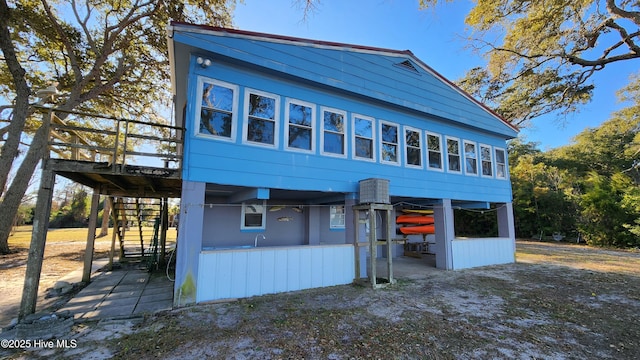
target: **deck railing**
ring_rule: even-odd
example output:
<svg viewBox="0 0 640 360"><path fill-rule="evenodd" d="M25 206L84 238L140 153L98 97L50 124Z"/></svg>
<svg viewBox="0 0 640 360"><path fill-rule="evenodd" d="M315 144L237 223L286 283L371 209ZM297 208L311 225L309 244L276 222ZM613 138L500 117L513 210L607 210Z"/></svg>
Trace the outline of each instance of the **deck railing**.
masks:
<svg viewBox="0 0 640 360"><path fill-rule="evenodd" d="M175 126L158 123L154 123L72 111L63 111L55 109L43 109L43 122L49 126L49 145L51 157L71 160L107 163L116 172L123 168L121 165L133 165L163 168L181 169L183 137L183 129Z"/></svg>

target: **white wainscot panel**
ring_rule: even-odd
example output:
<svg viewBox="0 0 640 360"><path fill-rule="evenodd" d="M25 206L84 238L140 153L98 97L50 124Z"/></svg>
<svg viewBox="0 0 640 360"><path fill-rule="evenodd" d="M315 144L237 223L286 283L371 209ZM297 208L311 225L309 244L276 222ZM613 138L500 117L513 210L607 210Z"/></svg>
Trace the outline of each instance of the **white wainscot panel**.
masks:
<svg viewBox="0 0 640 360"><path fill-rule="evenodd" d="M515 262L515 245L513 239L507 238L475 238L471 239L456 239L452 241L452 251L453 269L462 269L483 266L511 263Z"/></svg>
<svg viewBox="0 0 640 360"><path fill-rule="evenodd" d="M319 287L347 284L352 282L355 275L353 245L331 245L284 247L273 247L210 251L202 251L199 256L196 302L201 302L222 299L239 298Z"/></svg>

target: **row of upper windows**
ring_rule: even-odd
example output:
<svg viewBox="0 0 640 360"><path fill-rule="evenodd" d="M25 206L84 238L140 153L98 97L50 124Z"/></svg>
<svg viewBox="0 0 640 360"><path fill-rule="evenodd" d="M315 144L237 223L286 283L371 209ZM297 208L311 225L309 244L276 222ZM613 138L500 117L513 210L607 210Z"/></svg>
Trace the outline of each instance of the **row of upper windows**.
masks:
<svg viewBox="0 0 640 360"><path fill-rule="evenodd" d="M444 135L445 146L442 135L407 126L401 128L398 124L383 120L376 121L373 117L353 113L351 117L352 137L352 159L376 162L376 145L379 149L380 163L401 165L400 149L404 149L404 166L423 169L423 133L426 137L427 168L431 170L444 171L446 158L446 171L470 175L506 179L506 155L504 149ZM320 154L347 158L347 111L320 106L320 123L316 124L316 105L302 100L285 98L285 122L284 141L286 150L315 153L317 127L320 126ZM198 97L202 99L198 107L197 134L235 142L238 109L239 86L224 82L200 77L198 81ZM242 143L279 148L279 132L280 96L247 88L244 94L244 117L242 123Z"/></svg>

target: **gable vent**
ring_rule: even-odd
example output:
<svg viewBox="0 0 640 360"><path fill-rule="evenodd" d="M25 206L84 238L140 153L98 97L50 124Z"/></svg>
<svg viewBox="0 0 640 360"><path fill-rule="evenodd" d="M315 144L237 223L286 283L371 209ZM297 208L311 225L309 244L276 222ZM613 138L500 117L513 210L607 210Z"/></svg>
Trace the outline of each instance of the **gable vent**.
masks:
<svg viewBox="0 0 640 360"><path fill-rule="evenodd" d="M402 62L395 64L395 65L407 70L411 71L415 73L419 73L417 69L414 65L410 60L406 60Z"/></svg>

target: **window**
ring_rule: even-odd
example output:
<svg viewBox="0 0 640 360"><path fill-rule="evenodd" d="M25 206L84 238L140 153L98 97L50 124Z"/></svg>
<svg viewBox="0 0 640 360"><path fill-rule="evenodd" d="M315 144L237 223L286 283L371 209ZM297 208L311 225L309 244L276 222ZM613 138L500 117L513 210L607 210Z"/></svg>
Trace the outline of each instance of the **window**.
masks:
<svg viewBox="0 0 640 360"><path fill-rule="evenodd" d="M242 218L241 229L244 230L264 230L266 227L266 199L261 202L242 203Z"/></svg>
<svg viewBox="0 0 640 360"><path fill-rule="evenodd" d="M477 160L476 144L471 142L464 141L465 165L465 173L471 175L478 175Z"/></svg>
<svg viewBox="0 0 640 360"><path fill-rule="evenodd" d="M406 150L405 159L406 165L412 167L422 167L422 162L421 164L422 156L421 148L422 140L421 131L413 128L405 127L405 140Z"/></svg>
<svg viewBox="0 0 640 360"><path fill-rule="evenodd" d="M481 175L487 177L493 177L493 166L492 155L490 146L480 144L480 149L481 171Z"/></svg>
<svg viewBox="0 0 640 360"><path fill-rule="evenodd" d="M374 152L374 133L373 128L374 122L373 118L366 117L359 115L354 115L353 119L354 139L354 158L375 161Z"/></svg>
<svg viewBox="0 0 640 360"><path fill-rule="evenodd" d="M313 130L315 122L315 105L297 100L288 99L286 107L286 119L288 119L288 128L285 137L288 148L299 150L307 151L311 152L315 150L315 135Z"/></svg>
<svg viewBox="0 0 640 360"><path fill-rule="evenodd" d="M252 90L247 90L245 94L245 121L243 130L246 141L258 144L277 147L278 122L276 118L278 114L278 103L277 96Z"/></svg>
<svg viewBox="0 0 640 360"><path fill-rule="evenodd" d="M330 229L345 229L345 212L344 205L331 205L330 208Z"/></svg>
<svg viewBox="0 0 640 360"><path fill-rule="evenodd" d="M427 132L428 159L428 168L434 170L443 170L442 160L442 151L441 136L437 134ZM457 148L456 144L453 148ZM451 165L451 159L450 162Z"/></svg>
<svg viewBox="0 0 640 360"><path fill-rule="evenodd" d="M497 178L506 179L506 163L505 150L496 148L495 150L496 172L496 176Z"/></svg>
<svg viewBox="0 0 640 360"><path fill-rule="evenodd" d="M459 140L454 138L450 138L446 137L447 148L448 170L452 172L461 172L460 153L460 149Z"/></svg>
<svg viewBox="0 0 640 360"><path fill-rule="evenodd" d="M212 79L198 78L198 90L201 100L199 108L199 123L197 127L197 135L203 135L225 140L235 141L235 133L237 106L237 86L218 81Z"/></svg>
<svg viewBox="0 0 640 360"><path fill-rule="evenodd" d="M380 122L380 136L381 140L380 149L380 156L381 162L388 163L399 164L398 145L399 142L398 125L386 122Z"/></svg>
<svg viewBox="0 0 640 360"><path fill-rule="evenodd" d="M323 108L321 110L323 122L323 135L321 141L322 154L344 156L346 155L345 148L345 123L346 113L342 111L333 109Z"/></svg>

